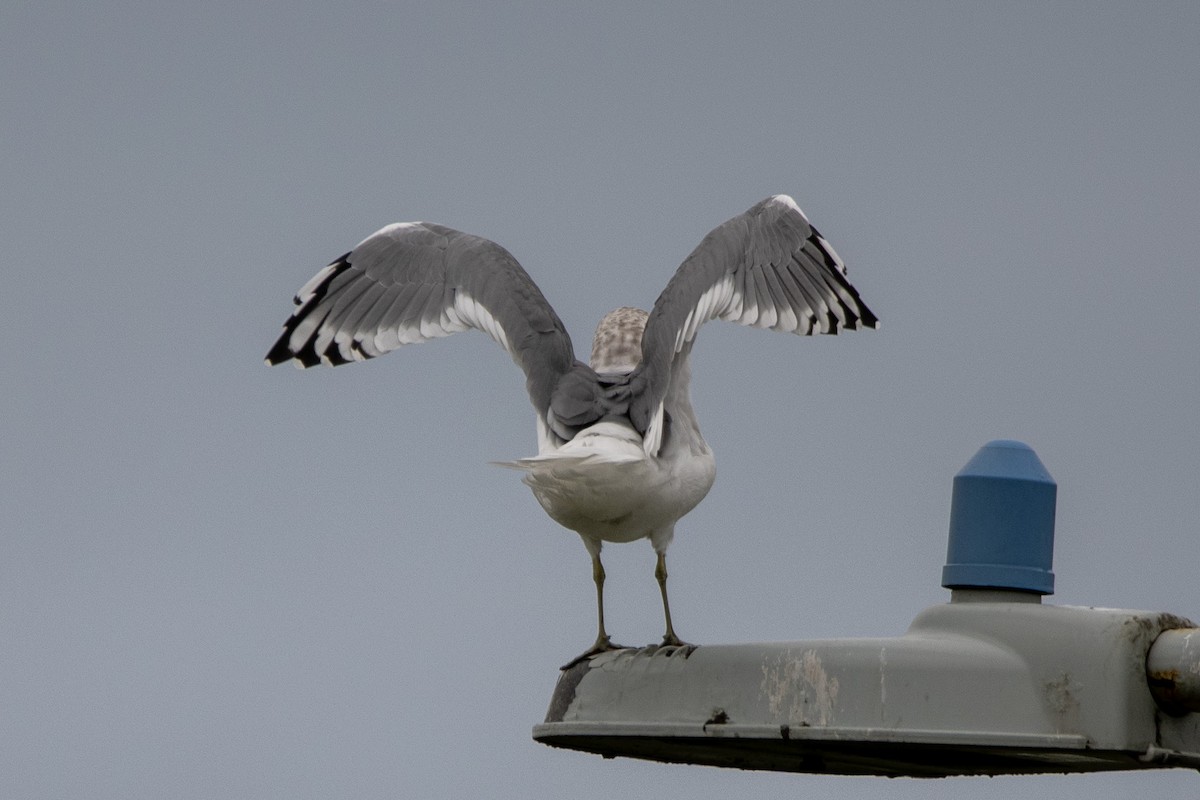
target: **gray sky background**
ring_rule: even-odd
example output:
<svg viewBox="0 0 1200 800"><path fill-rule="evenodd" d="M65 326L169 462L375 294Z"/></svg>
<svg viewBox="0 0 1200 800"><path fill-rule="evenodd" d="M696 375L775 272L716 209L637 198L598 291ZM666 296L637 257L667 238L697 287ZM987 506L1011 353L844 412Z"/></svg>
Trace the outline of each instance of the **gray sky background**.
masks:
<svg viewBox="0 0 1200 800"><path fill-rule="evenodd" d="M486 337L471 333L398 352L368 364L303 372L261 364L301 283L386 222L425 219L490 237L514 252L557 308L584 355L599 316L618 304L650 306L679 262L709 229L773 192L791 193L849 264L851 278L883 321L882 329L810 340L717 324L705 327L695 349L694 399L719 466L711 496L680 524L671 553L673 608L682 637L701 643L901 634L918 611L949 597L941 587L952 476L986 440L1017 437L1034 447L1059 484L1055 603L1166 610L1200 619L1196 523L1200 515L1200 370L1194 321L1200 296L1200 6L1194 3L991 3L470 4L438 3L8 3L0 12L0 234L5 262L0 449L0 798L144 798L770 796L937 798L1184 796L1198 787L1194 772L918 781L763 774L601 759L532 743L562 663L592 641L594 600L587 555L576 536L553 525L515 475L487 464L535 452L534 424L519 371ZM645 542L608 548L610 628L619 642L650 643L662 634L651 550Z"/></svg>

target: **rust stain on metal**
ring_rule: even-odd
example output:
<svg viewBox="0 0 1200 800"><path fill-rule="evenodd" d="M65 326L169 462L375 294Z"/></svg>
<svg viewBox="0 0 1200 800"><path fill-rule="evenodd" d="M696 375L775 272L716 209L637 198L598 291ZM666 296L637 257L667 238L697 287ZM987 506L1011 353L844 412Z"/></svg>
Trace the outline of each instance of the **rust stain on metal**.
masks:
<svg viewBox="0 0 1200 800"><path fill-rule="evenodd" d="M1147 671L1147 683L1155 701L1163 712L1171 716L1184 716L1191 712L1188 693L1181 687L1180 682L1184 675L1177 669Z"/></svg>
<svg viewBox="0 0 1200 800"><path fill-rule="evenodd" d="M1163 712L1171 716L1183 716L1189 713L1200 712L1200 634L1200 629L1192 628L1171 628L1162 631L1154 641L1146 655L1145 666L1147 685L1155 701Z"/></svg>

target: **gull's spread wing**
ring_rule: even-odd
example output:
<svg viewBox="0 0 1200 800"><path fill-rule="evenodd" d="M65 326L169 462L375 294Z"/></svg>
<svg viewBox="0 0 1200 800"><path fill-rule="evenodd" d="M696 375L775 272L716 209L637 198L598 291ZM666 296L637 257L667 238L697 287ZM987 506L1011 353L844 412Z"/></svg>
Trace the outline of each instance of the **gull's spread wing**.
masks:
<svg viewBox="0 0 1200 800"><path fill-rule="evenodd" d="M543 439L549 430L560 440L570 439L576 429L600 417L603 403L595 373L575 359L571 341L562 323L531 278L508 251L491 241L436 224L418 222L392 224L369 236L348 253L325 267L301 288L293 300L297 306L266 358L269 365L291 360L303 368L323 363L335 365L372 358L406 344L417 343L473 328L483 331L504 348L524 371L528 392L539 418Z"/></svg>
<svg viewBox="0 0 1200 800"><path fill-rule="evenodd" d="M700 326L709 320L720 319L750 326L807 335L816 333L835 334L841 329L876 328L879 322L847 279L845 264L789 196L775 194L711 231L682 263L653 307L642 340L642 362L629 381L630 417L636 428L645 434L647 452L656 452L662 437L663 404L676 364L686 357Z"/></svg>

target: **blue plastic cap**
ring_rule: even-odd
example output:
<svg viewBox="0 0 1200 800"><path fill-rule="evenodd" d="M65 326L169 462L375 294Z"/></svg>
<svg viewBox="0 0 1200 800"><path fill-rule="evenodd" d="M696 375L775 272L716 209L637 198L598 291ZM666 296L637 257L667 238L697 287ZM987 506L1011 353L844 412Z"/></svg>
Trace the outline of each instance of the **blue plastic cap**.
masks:
<svg viewBox="0 0 1200 800"><path fill-rule="evenodd" d="M984 445L954 478L947 559L942 576L942 585L947 588L985 588L1018 590L1044 595L1053 593L1054 581L1052 566L1057 484L1032 449L1021 441L997 440Z"/></svg>

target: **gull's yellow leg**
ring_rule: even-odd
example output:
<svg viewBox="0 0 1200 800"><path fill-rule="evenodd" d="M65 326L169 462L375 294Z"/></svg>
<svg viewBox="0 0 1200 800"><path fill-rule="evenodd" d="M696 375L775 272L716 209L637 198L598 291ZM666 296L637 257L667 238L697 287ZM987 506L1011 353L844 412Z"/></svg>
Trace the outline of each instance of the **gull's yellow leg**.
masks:
<svg viewBox="0 0 1200 800"><path fill-rule="evenodd" d="M665 618L666 630L662 643L664 645L681 646L687 644L677 637L673 627L666 585L668 575L665 564L665 552L657 552L657 565L655 571L655 576L660 588Z"/></svg>

